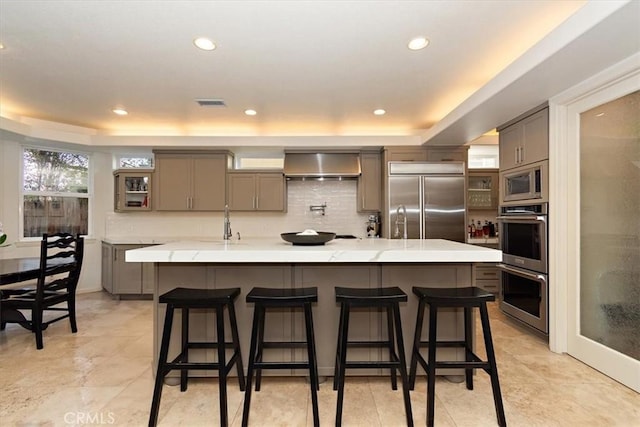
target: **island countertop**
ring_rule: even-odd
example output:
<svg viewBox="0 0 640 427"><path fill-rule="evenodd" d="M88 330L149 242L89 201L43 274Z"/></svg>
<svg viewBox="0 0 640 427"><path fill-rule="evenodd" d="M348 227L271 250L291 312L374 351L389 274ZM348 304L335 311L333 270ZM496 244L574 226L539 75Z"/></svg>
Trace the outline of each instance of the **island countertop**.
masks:
<svg viewBox="0 0 640 427"><path fill-rule="evenodd" d="M276 238L246 238L248 239L226 241L222 240L183 240L126 251L126 262L199 263L385 263L448 263L500 262L503 254L498 250L440 239L337 239L320 246L296 246Z"/></svg>

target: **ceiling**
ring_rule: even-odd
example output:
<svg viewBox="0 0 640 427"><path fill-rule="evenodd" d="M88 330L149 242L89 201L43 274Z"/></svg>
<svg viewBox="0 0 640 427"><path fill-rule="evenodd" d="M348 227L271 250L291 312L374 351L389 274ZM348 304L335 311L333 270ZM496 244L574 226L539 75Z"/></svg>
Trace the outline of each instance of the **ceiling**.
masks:
<svg viewBox="0 0 640 427"><path fill-rule="evenodd" d="M82 1L0 0L0 109L0 116L24 123L34 119L89 128L98 135L141 136L232 136L236 137L313 136L418 136L423 141L441 134L483 105L477 99L488 87L566 23L568 18L595 6L583 1L137 1L88 0ZM498 125L490 120L478 120L465 130L445 138L462 144ZM218 45L214 51L201 51L192 44L195 37L207 36ZM415 36L426 36L431 42L424 50L412 51L405 45ZM200 107L197 98L223 99L227 107ZM525 101L529 104L547 99L543 90ZM110 111L115 107L127 108L129 115L120 117ZM512 117L523 111L509 110L501 117ZM378 107L387 110L383 117L372 114ZM254 117L243 114L246 108L258 111Z"/></svg>

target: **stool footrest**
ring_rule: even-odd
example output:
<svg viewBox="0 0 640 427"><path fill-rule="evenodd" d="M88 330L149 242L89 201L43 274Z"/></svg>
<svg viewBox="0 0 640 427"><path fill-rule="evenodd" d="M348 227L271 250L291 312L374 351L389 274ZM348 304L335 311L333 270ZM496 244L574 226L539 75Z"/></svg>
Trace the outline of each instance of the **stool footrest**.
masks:
<svg viewBox="0 0 640 427"><path fill-rule="evenodd" d="M354 368L358 369L369 368L399 368L401 364L397 360L395 361L349 361L344 364L345 368Z"/></svg>
<svg viewBox="0 0 640 427"><path fill-rule="evenodd" d="M219 346L219 344L215 342L188 342L187 344L187 348L192 349L217 349ZM224 345L227 348L233 348L234 345L233 342L225 342Z"/></svg>
<svg viewBox="0 0 640 427"><path fill-rule="evenodd" d="M253 366L257 369L309 369L309 362L258 362L256 361Z"/></svg>
<svg viewBox="0 0 640 427"><path fill-rule="evenodd" d="M165 372L168 372L172 370L182 370L186 369L197 370L222 370L219 362L182 362L180 361L184 353L181 353L170 362L165 363ZM225 374L229 372L236 361L240 356L238 351L236 350L224 367Z"/></svg>
<svg viewBox="0 0 640 427"><path fill-rule="evenodd" d="M346 343L348 347L360 348L380 347L384 348L388 348L393 344L389 341L350 341Z"/></svg>
<svg viewBox="0 0 640 427"><path fill-rule="evenodd" d="M437 348L438 347L466 347L466 345L465 341L438 341L435 343ZM420 341L419 346L421 348L425 347L425 348L429 347L429 341Z"/></svg>
<svg viewBox="0 0 640 427"><path fill-rule="evenodd" d="M262 347L265 348L306 348L307 344L306 342L296 341L281 341L273 342L275 341L267 342L266 341L262 343Z"/></svg>

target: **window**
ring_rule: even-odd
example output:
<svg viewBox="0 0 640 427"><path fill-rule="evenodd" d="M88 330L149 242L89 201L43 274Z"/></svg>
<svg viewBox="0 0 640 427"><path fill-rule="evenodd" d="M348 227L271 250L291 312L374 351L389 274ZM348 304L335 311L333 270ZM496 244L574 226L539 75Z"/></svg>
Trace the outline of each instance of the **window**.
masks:
<svg viewBox="0 0 640 427"><path fill-rule="evenodd" d="M153 168L153 155L118 155L117 158L117 164L116 169L127 168Z"/></svg>
<svg viewBox="0 0 640 427"><path fill-rule="evenodd" d="M65 232L74 234L78 233L84 235L88 235L89 189L89 156L83 153L67 152L24 147L23 155L23 237L41 237L43 233Z"/></svg>

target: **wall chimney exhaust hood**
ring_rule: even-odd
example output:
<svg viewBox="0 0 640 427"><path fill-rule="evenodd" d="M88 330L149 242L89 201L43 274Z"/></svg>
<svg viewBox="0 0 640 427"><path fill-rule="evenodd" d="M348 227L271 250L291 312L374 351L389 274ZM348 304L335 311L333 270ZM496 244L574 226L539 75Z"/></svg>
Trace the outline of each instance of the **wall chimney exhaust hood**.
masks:
<svg viewBox="0 0 640 427"><path fill-rule="evenodd" d="M359 153L296 153L285 153L284 162L284 175L291 178L357 178L361 173Z"/></svg>

